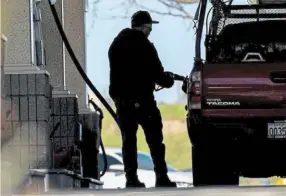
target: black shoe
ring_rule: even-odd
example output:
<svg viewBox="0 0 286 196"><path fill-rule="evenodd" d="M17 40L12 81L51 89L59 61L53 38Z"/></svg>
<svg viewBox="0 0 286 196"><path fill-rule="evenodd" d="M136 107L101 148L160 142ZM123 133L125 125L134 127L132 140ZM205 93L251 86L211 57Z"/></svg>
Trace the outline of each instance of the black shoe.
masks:
<svg viewBox="0 0 286 196"><path fill-rule="evenodd" d="M159 187L177 187L176 183L171 181L168 177L169 176L163 176L165 177L160 177L156 179L156 185L154 186Z"/></svg>
<svg viewBox="0 0 286 196"><path fill-rule="evenodd" d="M140 182L138 178L134 178L136 179L127 179L126 184L126 188L145 188L145 184L141 182Z"/></svg>

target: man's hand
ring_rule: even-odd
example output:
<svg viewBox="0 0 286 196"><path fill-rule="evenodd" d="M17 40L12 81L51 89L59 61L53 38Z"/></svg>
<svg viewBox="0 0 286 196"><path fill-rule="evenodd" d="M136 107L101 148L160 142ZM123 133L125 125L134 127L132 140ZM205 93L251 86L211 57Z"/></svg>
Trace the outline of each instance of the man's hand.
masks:
<svg viewBox="0 0 286 196"><path fill-rule="evenodd" d="M163 87L166 88L171 88L174 84L174 80L173 73L168 71L165 71L164 73L165 83Z"/></svg>

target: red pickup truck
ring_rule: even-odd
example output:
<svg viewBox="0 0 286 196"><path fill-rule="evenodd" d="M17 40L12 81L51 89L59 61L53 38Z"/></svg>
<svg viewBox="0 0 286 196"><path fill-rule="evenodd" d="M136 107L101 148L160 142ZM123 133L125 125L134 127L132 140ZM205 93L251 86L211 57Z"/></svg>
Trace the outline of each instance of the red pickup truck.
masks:
<svg viewBox="0 0 286 196"><path fill-rule="evenodd" d="M279 7L272 5L224 5L223 9L218 6L214 8L211 24L205 40L206 52L206 59L200 62L196 62L191 72L187 86L186 92L188 96L187 117L188 131L192 146L192 153L194 186L211 185L238 185L240 176L255 178L259 177L286 176L286 126L286 10L286 4ZM216 9L220 9L223 14L217 15Z"/></svg>

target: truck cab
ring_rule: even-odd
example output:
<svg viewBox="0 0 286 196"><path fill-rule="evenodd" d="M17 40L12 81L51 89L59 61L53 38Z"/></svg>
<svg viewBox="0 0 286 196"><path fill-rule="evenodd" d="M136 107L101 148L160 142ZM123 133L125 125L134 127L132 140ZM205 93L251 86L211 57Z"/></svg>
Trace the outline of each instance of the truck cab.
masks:
<svg viewBox="0 0 286 196"><path fill-rule="evenodd" d="M206 58L203 60L200 56L200 41L204 24L205 17L207 0L201 0L200 13L197 40L195 62L189 78L186 91L188 98L187 111L188 109L187 120L189 137L192 143L192 153L194 186L213 185L238 185L240 176L257 178L259 177L286 176L286 161L284 157L284 150L286 146L286 24L286 3L265 3L253 5L232 5L232 2L212 1L212 10L207 22L208 30L204 39L205 43Z"/></svg>

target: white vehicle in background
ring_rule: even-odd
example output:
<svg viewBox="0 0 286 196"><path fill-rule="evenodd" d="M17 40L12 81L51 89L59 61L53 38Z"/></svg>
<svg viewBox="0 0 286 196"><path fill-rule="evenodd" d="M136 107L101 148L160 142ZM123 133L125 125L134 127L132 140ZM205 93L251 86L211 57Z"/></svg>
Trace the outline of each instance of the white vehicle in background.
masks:
<svg viewBox="0 0 286 196"><path fill-rule="evenodd" d="M107 166L107 171L104 176L100 180L104 182L103 189L125 188L125 184L126 182L123 163L122 153L121 148L106 148L105 150L106 152L108 165ZM139 180L145 184L147 188L155 187L155 179L156 181L154 170L153 172L154 167L152 159L150 155L144 152L138 151L138 172L137 170ZM184 172L179 171L175 168L168 164L168 175L171 181L177 182L177 188L184 187L192 187L193 185L192 175L188 176L184 174ZM102 172L104 165L104 158L101 150L100 152L99 157L99 162L100 172Z"/></svg>
<svg viewBox="0 0 286 196"><path fill-rule="evenodd" d="M192 170L192 168L186 168L182 170L181 169L182 174L183 174L187 176L192 176L193 175Z"/></svg>

